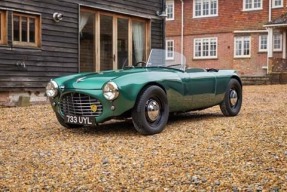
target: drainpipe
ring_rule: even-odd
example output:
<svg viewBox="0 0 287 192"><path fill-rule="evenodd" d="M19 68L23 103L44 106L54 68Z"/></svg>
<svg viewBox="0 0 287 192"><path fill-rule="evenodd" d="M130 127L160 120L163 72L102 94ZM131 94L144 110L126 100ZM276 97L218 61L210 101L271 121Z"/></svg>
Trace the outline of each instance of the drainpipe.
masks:
<svg viewBox="0 0 287 192"><path fill-rule="evenodd" d="M183 64L183 59L184 45L183 46L184 40L184 2L185 1L181 0L181 6L182 4L181 9L181 64Z"/></svg>
<svg viewBox="0 0 287 192"><path fill-rule="evenodd" d="M272 0L269 0L269 21L268 19L269 23L272 19Z"/></svg>
<svg viewBox="0 0 287 192"><path fill-rule="evenodd" d="M268 44L267 59L267 74L269 74L270 57L273 57L273 50L274 49L270 48L272 46L273 48L273 30L271 28L267 28L268 32ZM272 18L272 0L269 0L269 5L268 18L268 22L271 22Z"/></svg>
<svg viewBox="0 0 287 192"><path fill-rule="evenodd" d="M166 28L165 30L166 26L165 22L166 22L164 17L162 25L163 30L162 28L163 32L162 31L163 35L162 44L162 49L166 49L165 45L166 45L165 41L166 43L166 37L165 39L166 35ZM165 0L162 0L162 11L166 11L166 9Z"/></svg>

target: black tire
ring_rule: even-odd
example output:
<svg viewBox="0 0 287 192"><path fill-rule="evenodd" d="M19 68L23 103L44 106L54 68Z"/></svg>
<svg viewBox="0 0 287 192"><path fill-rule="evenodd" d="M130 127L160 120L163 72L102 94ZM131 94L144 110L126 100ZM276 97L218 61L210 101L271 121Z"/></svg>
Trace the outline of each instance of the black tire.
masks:
<svg viewBox="0 0 287 192"><path fill-rule="evenodd" d="M220 104L220 108L222 112L225 116L236 116L240 111L242 103L242 87L238 80L236 79L231 79L228 85L223 102Z"/></svg>
<svg viewBox="0 0 287 192"><path fill-rule="evenodd" d="M159 133L163 130L168 120L169 113L169 109L166 94L160 87L156 86L149 86L141 93L136 103L132 112L132 118L135 129L140 133L144 135L151 135Z"/></svg>
<svg viewBox="0 0 287 192"><path fill-rule="evenodd" d="M59 123L64 127L70 129L80 128L84 126L81 125L73 124L69 124L65 123L64 119L58 114L56 112L56 116Z"/></svg>

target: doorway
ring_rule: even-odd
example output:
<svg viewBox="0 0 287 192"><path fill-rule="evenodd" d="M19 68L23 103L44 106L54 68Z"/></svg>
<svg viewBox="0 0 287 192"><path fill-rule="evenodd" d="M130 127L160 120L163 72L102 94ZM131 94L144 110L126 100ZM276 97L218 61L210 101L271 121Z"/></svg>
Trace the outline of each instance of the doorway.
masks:
<svg viewBox="0 0 287 192"><path fill-rule="evenodd" d="M130 66L138 62L147 60L147 55L150 49L150 26L151 21L148 19L144 19L135 17L116 14L102 11L86 9L81 9L79 29L80 37L80 72L86 72L121 69L124 66Z"/></svg>

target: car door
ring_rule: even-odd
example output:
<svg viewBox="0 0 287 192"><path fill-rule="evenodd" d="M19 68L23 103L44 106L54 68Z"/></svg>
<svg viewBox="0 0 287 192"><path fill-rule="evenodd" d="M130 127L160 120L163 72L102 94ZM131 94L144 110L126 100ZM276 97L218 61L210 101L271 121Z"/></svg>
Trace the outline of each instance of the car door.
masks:
<svg viewBox="0 0 287 192"><path fill-rule="evenodd" d="M192 109L198 109L208 107L212 105L213 105L215 97L216 87L216 75L212 72L191 72L190 74L189 72L187 77L184 81L185 85L185 95L190 98L191 96L192 102Z"/></svg>

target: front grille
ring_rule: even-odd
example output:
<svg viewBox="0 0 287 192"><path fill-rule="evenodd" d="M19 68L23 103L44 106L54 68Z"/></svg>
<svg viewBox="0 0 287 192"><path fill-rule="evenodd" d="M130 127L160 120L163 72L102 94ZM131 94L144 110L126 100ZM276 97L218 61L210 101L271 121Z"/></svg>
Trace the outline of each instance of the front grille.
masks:
<svg viewBox="0 0 287 192"><path fill-rule="evenodd" d="M99 100L88 95L77 93L69 93L67 94L66 94L61 97L60 106L62 113L65 114L81 116L92 116L97 117L101 115L103 111L103 107ZM92 111L91 106L92 106L96 104L97 108L96 112Z"/></svg>

